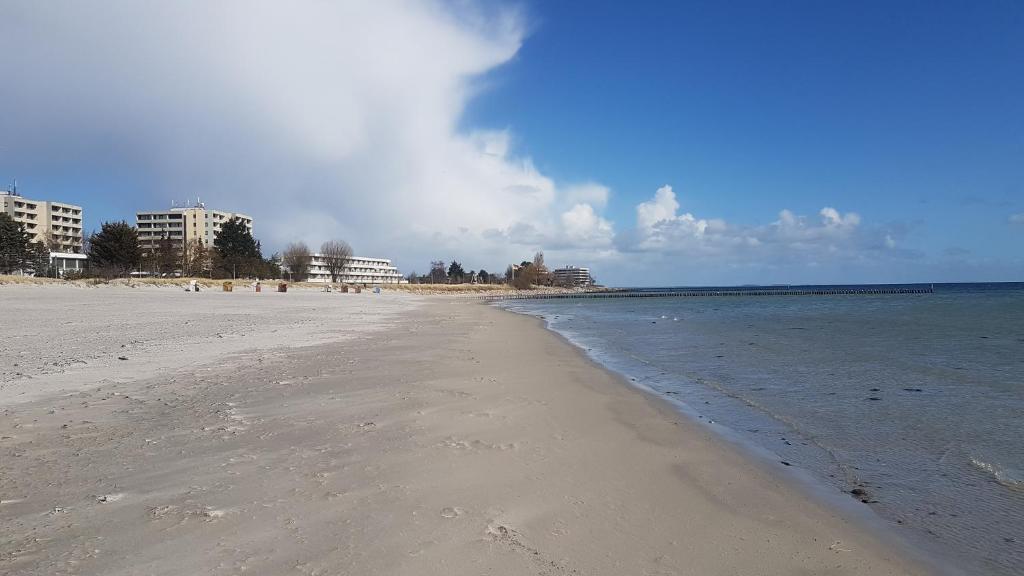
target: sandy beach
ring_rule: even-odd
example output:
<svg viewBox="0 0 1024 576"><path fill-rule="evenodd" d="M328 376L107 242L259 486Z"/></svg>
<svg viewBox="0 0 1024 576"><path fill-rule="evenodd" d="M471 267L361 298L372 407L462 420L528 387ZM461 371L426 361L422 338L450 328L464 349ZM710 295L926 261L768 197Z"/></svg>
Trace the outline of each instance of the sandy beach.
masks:
<svg viewBox="0 0 1024 576"><path fill-rule="evenodd" d="M203 292L193 294L170 288L95 288L6 286L0 294L0 575L240 574L541 574L545 575L926 574L925 570L849 514L809 496L781 465L775 470L599 367L535 320L464 299L403 294Z"/></svg>

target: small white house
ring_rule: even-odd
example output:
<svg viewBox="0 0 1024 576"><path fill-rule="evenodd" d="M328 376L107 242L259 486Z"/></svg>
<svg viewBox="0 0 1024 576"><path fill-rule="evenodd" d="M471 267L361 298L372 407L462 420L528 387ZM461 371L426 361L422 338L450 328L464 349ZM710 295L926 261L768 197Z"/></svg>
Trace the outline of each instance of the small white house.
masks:
<svg viewBox="0 0 1024 576"><path fill-rule="evenodd" d="M78 273L84 271L88 255L75 253L50 252L50 266L56 269L57 276L62 277L69 273Z"/></svg>

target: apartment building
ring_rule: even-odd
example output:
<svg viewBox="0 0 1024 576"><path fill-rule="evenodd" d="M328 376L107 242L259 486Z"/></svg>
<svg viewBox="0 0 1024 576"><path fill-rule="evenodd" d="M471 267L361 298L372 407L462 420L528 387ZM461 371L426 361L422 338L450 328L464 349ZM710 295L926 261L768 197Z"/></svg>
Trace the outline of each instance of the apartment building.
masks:
<svg viewBox="0 0 1024 576"><path fill-rule="evenodd" d="M208 209L203 204L198 202L192 206L174 207L165 211L137 212L136 221L140 243L144 252L150 251L165 238L170 239L177 249L183 249L194 240L198 240L205 246L212 246L224 223L236 217L243 221L251 234L253 229L253 219L245 214Z"/></svg>
<svg viewBox="0 0 1024 576"><path fill-rule="evenodd" d="M593 280L589 272L589 268L583 267L569 266L557 269L552 272L553 279L556 285L565 286L589 286L593 284Z"/></svg>
<svg viewBox="0 0 1024 576"><path fill-rule="evenodd" d="M79 206L58 202L35 200L28 199L19 195L15 189L10 191L0 191L0 209L8 214L17 222L23 225L24 229L32 235L32 242L42 243L52 252L79 254L83 250L83 208Z"/></svg>
<svg viewBox="0 0 1024 576"><path fill-rule="evenodd" d="M397 284L407 282L389 259L358 257L350 257L343 268L339 278L339 283L371 285L375 284ZM328 283L332 281L330 272L321 254L313 254L309 270L308 281Z"/></svg>

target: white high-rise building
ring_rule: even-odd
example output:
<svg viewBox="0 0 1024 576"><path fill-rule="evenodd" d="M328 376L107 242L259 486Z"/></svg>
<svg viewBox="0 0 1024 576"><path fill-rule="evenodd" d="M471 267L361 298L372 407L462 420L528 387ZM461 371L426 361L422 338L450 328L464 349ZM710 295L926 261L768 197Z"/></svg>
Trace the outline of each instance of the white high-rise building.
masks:
<svg viewBox="0 0 1024 576"><path fill-rule="evenodd" d="M32 235L32 242L41 243L54 253L81 253L83 246L83 207L54 201L31 200L19 195L16 190L0 191L0 210L9 214L13 219L24 227L25 231Z"/></svg>
<svg viewBox="0 0 1024 576"><path fill-rule="evenodd" d="M193 241L199 241L206 247L212 246L224 223L236 217L243 221L251 234L253 229L253 219L245 214L208 209L201 203L185 207L173 207L169 210L163 211L137 212L136 221L140 243L144 251L152 250L162 240L166 238L171 240L177 249L184 249Z"/></svg>

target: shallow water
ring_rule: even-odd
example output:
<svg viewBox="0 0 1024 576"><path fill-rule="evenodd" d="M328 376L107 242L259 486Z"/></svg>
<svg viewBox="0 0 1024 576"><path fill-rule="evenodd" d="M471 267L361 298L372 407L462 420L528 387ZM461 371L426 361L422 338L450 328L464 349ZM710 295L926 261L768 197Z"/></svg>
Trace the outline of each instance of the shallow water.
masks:
<svg viewBox="0 0 1024 576"><path fill-rule="evenodd" d="M536 300L507 303L510 309L545 317L550 327L585 349L600 362L647 387L686 404L701 417L729 427L743 439L778 454L779 458L806 469L838 491L864 490L858 497L929 555L941 555L970 574L1024 574L1024 284L936 285L935 294L909 295Z"/></svg>

